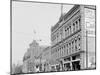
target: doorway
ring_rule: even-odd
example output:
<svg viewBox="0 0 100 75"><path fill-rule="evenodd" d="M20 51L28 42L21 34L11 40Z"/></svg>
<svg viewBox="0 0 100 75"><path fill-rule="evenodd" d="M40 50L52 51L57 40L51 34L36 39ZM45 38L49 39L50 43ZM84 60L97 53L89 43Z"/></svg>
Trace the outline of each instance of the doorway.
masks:
<svg viewBox="0 0 100 75"><path fill-rule="evenodd" d="M73 62L72 63L72 70L80 70L80 61L75 61Z"/></svg>

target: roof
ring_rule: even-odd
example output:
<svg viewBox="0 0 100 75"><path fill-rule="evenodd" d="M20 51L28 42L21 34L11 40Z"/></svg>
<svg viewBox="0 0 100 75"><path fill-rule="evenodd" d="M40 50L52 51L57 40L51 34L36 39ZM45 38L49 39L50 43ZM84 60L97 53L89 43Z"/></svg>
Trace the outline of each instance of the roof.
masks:
<svg viewBox="0 0 100 75"><path fill-rule="evenodd" d="M62 19L66 20L70 15L80 7L80 5L74 5L66 14L65 12L63 16L61 15L59 20L53 27L52 25L51 31L55 30L55 27L56 29L59 25Z"/></svg>

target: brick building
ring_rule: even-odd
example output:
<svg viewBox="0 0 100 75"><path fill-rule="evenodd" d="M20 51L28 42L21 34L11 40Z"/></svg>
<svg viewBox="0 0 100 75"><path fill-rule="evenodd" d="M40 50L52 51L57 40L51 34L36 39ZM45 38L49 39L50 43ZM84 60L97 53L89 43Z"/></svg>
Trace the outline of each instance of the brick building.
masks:
<svg viewBox="0 0 100 75"><path fill-rule="evenodd" d="M52 67L55 67L57 71L67 70L78 70L82 69L95 68L96 61L95 60L95 13L96 9L95 6L79 5L74 5L72 9L67 13L63 15L62 14L59 20L51 29L51 39L52 43L51 52L51 58L56 62L58 62L53 64L52 63ZM58 70L57 68L58 66ZM60 70L59 69L60 67Z"/></svg>

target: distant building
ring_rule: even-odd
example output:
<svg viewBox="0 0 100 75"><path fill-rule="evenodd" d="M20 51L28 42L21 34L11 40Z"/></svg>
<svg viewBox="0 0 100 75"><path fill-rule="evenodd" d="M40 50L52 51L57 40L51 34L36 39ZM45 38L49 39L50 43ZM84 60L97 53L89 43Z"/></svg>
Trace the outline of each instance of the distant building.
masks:
<svg viewBox="0 0 100 75"><path fill-rule="evenodd" d="M28 46L30 46L25 54L23 58L23 72L27 73L28 72L35 72L36 70L36 68L40 67L37 65L41 62L37 60L39 59L38 58L40 54L45 47L43 46L39 46L39 44L35 41L37 40L33 40L33 42Z"/></svg>
<svg viewBox="0 0 100 75"><path fill-rule="evenodd" d="M50 67L50 62L52 58L51 57L51 47L49 46L45 48L42 52L41 59L42 67L42 71L43 71L47 72L51 70Z"/></svg>
<svg viewBox="0 0 100 75"><path fill-rule="evenodd" d="M79 5L75 5L69 12L63 15L62 14L59 20L51 29L51 39L52 43L51 52L51 57L55 62L56 63L52 64L52 66L55 70L55 67L58 71L61 70L59 71L66 70L78 70L82 69L95 68L96 61L95 56L95 38L96 40L95 31L95 13L96 9L95 6Z"/></svg>
<svg viewBox="0 0 100 75"><path fill-rule="evenodd" d="M29 64L31 56L31 51L30 50L26 50L28 51L24 54L23 61L23 69L22 69L24 73L28 73L30 69L29 68Z"/></svg>

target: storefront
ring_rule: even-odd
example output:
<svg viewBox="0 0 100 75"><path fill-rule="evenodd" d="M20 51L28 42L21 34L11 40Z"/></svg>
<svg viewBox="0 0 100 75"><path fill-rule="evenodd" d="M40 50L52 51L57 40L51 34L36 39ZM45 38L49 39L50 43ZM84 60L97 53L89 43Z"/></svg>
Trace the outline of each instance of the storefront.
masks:
<svg viewBox="0 0 100 75"><path fill-rule="evenodd" d="M64 71L75 70L80 70L81 66L80 65L80 54L76 54L78 55L69 56L71 57L64 58L63 65L63 67Z"/></svg>

